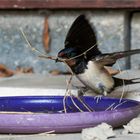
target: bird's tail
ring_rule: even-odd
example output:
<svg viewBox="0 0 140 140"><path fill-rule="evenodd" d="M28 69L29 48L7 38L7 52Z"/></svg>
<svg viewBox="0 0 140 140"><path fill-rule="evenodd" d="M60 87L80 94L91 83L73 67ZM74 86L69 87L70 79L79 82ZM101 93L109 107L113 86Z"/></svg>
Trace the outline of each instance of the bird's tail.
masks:
<svg viewBox="0 0 140 140"><path fill-rule="evenodd" d="M140 78L128 79L124 79L113 77L115 83L115 87L123 86L124 85L128 85L140 83L140 82ZM139 80L139 81L135 81L135 80Z"/></svg>
<svg viewBox="0 0 140 140"><path fill-rule="evenodd" d="M135 54L139 54L140 53L140 49L134 49L136 50L123 51L111 53L102 54L97 60L96 58L96 62L97 62L102 66L111 66L116 63L117 60L124 57L130 56Z"/></svg>
<svg viewBox="0 0 140 140"><path fill-rule="evenodd" d="M134 49L136 50L131 50L118 52L112 53L112 55L115 55L117 59L125 57L136 54L139 54L140 53L140 49Z"/></svg>

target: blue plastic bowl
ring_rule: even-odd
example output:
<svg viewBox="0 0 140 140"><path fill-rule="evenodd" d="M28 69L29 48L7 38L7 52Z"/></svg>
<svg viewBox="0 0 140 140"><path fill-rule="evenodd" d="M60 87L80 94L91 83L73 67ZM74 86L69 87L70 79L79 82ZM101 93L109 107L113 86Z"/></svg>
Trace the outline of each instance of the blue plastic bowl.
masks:
<svg viewBox="0 0 140 140"><path fill-rule="evenodd" d="M53 113L62 113L64 109L63 100L64 97L62 96L20 96L16 97L0 97L0 111L4 111L21 112L34 112ZM68 96L65 100L65 104L67 112L67 113L74 112L79 112L79 110L74 104L72 101L73 98L73 100L78 107L85 112L88 111L86 107L82 104L84 103L90 110L99 111L104 111L108 108L110 109L107 110L112 110L113 108L118 109L124 109L134 107L140 105L140 103L136 101L126 99L122 99L121 103L120 104L120 99L114 98L102 97L102 98L97 104L97 99L96 101L95 97L83 96L82 97L78 97L82 100L78 100L76 97L72 97L72 99ZM108 107L111 106L112 104L112 107Z"/></svg>
<svg viewBox="0 0 140 140"><path fill-rule="evenodd" d="M73 98L74 104L69 96L66 98L65 103L67 113L64 113L63 96L27 96L25 97L0 97L0 133L37 133L41 133L53 130L55 133L74 132L80 132L84 128L93 127L103 122L109 123L113 127L118 127L125 124L135 117L140 113L140 103L136 101L126 99L122 99L121 104L119 99L103 97L97 104L97 100L93 97L79 97L90 110L94 110L93 112L89 112L85 106L77 98ZM85 112L79 112L78 107Z"/></svg>

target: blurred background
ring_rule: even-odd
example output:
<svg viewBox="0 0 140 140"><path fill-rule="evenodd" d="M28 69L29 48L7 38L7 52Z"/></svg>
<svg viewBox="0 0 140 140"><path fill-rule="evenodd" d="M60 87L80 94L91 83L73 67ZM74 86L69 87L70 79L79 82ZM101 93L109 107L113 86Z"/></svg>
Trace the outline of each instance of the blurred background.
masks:
<svg viewBox="0 0 140 140"><path fill-rule="evenodd" d="M139 43L140 45L140 11L139 13L140 1L138 0L127 0L123 1L119 0L93 0L95 1L89 0L45 0L6 0L4 1L0 0L0 66L0 76L5 77L10 76L16 73L40 73L45 75L49 73L56 74L61 74L67 71L66 67L61 63L56 63L52 60L47 60L42 58L38 58L39 54L33 51L28 47L26 42L21 33L20 30L22 28L28 40L33 47L50 56L56 56L59 50L63 49L66 35L71 25L75 18L81 14L85 14L89 20L91 24L95 29L99 47L102 52L109 52L125 50L140 48ZM121 69L140 69L140 63L139 59L140 55L136 55L129 58L122 59L119 63ZM117 68L119 66L114 66Z"/></svg>

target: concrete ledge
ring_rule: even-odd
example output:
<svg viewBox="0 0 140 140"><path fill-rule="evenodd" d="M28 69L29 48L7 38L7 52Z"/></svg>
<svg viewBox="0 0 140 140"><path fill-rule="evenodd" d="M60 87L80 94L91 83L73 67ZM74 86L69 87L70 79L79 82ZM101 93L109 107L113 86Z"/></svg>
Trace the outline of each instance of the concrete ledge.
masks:
<svg viewBox="0 0 140 140"><path fill-rule="evenodd" d="M37 96L41 95L45 96L54 95L64 95L66 90L66 78L68 81L69 77L70 76L58 76L46 75L46 76L39 74L23 74L21 75L16 75L12 77L8 78L1 78L0 81L0 96L33 96L31 95ZM123 86L125 87L120 87L115 90L109 95L108 96L120 98L123 91L124 89L125 98L134 99L140 101L140 84L133 84L135 85ZM127 79L136 78L140 75L140 71L134 71L130 70L132 71L124 71L120 74L116 76L118 77L127 78ZM72 90L72 94L77 94L77 89L73 87L76 86L82 86L82 84L74 77L72 81ZM90 93L86 93L86 95L94 95L96 94L92 92Z"/></svg>

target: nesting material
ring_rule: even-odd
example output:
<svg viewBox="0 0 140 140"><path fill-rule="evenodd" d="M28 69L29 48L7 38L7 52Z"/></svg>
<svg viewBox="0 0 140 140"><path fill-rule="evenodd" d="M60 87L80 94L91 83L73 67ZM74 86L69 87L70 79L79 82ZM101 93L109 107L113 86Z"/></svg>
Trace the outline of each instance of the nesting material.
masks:
<svg viewBox="0 0 140 140"><path fill-rule="evenodd" d="M115 133L113 131L112 126L105 123L103 123L95 127L91 128L87 128L82 130L82 140L105 140L111 137L115 137Z"/></svg>
<svg viewBox="0 0 140 140"><path fill-rule="evenodd" d="M123 134L133 133L136 134L140 134L140 117L136 118L135 118L131 120L128 124L123 126L124 128Z"/></svg>

